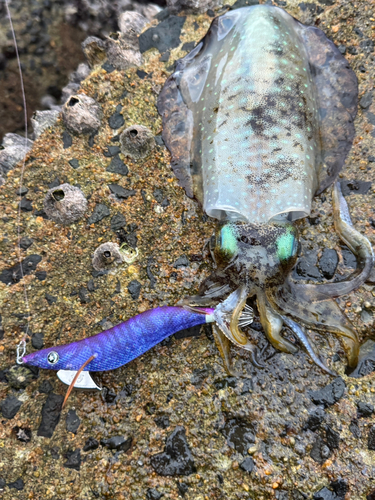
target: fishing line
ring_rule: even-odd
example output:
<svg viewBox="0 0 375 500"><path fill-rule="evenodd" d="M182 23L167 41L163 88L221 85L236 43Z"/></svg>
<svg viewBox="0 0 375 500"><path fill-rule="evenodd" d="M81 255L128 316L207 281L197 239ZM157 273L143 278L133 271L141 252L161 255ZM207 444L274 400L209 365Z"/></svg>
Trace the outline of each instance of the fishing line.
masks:
<svg viewBox="0 0 375 500"><path fill-rule="evenodd" d="M24 272L22 264L21 248L20 244L21 236L20 232L21 218L21 211L22 191L25 167L26 163L25 159L27 152L28 133L26 100L23 77L17 42L9 6L8 0L4 0L10 26L17 59L23 104L25 128L25 140L24 144L25 152L22 163L19 187L19 202L17 218L17 251L20 273L23 286L23 292L27 315L27 321L25 333L25 336L29 336L30 322L30 310L26 286L24 279Z"/></svg>

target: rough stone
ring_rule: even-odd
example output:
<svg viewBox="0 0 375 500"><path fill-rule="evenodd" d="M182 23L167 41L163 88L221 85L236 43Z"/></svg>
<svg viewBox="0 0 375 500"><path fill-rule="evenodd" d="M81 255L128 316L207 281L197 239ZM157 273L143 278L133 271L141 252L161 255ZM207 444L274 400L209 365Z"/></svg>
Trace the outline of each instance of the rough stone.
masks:
<svg viewBox="0 0 375 500"><path fill-rule="evenodd" d="M244 421L239 418L232 418L227 420L222 430L223 435L226 437L227 443L230 447L242 454L245 455L247 454L247 450L255 443L255 438L254 429L253 425L249 422Z"/></svg>
<svg viewBox="0 0 375 500"><path fill-rule="evenodd" d="M7 419L13 419L21 407L22 403L22 402L18 400L15 396L9 395L6 399L1 402L1 409L3 417Z"/></svg>
<svg viewBox="0 0 375 500"><path fill-rule="evenodd" d="M190 475L195 471L194 461L188 444L186 438L186 432L183 426L177 426L173 432L167 437L164 451L150 457L151 465L158 474L163 476Z"/></svg>
<svg viewBox="0 0 375 500"><path fill-rule="evenodd" d="M339 260L336 250L332 249L324 249L321 256L319 260L319 268L323 275L327 280L332 279L335 274Z"/></svg>
<svg viewBox="0 0 375 500"><path fill-rule="evenodd" d="M66 461L63 465L63 467L74 469L78 471L80 470L81 460L80 450L79 448L75 450L69 450L66 454L65 456L67 460Z"/></svg>
<svg viewBox="0 0 375 500"><path fill-rule="evenodd" d="M374 412L374 406L371 404L363 402L358 402L357 405L357 414L358 418L366 418L371 416Z"/></svg>
<svg viewBox="0 0 375 500"><path fill-rule="evenodd" d="M139 297L142 285L136 280L132 280L129 284L128 286L128 290L133 300L137 300Z"/></svg>
<svg viewBox="0 0 375 500"><path fill-rule="evenodd" d="M53 126L56 122L60 112L59 110L46 110L42 111L35 111L31 119L31 123L33 128L34 139L37 139L44 131Z"/></svg>
<svg viewBox="0 0 375 500"><path fill-rule="evenodd" d="M37 435L49 438L51 438L56 427L60 419L62 403L63 403L63 396L58 395L51 392L48 396L46 401L43 406L42 411L42 420L38 430Z"/></svg>
<svg viewBox="0 0 375 500"><path fill-rule="evenodd" d="M3 270L0 274L0 281L8 285L13 285L19 282L23 276L30 274L35 270L38 264L42 259L42 257L36 254L32 254L27 257L21 261L21 264L17 264L7 269Z"/></svg>
<svg viewBox="0 0 375 500"><path fill-rule="evenodd" d="M337 377L333 382L329 384L325 387L317 391L310 391L310 397L313 402L318 405L323 405L325 408L334 404L342 398L344 394L346 385L341 377Z"/></svg>
<svg viewBox="0 0 375 500"><path fill-rule="evenodd" d="M99 443L96 438L89 437L86 441L85 446L84 444L83 450L84 452L91 451L92 451L98 448L99 447Z"/></svg>
<svg viewBox="0 0 375 500"><path fill-rule="evenodd" d="M105 61L106 57L106 45L104 41L94 36L89 36L91 37L86 38L82 44L82 49L84 53L88 63L90 67L93 67L100 64L100 65Z"/></svg>
<svg viewBox="0 0 375 500"><path fill-rule="evenodd" d="M7 133L4 137L2 143L3 149L0 149L0 174L3 175L7 174L7 172L11 170L21 161L22 161L26 154L32 147L33 143L32 141L21 136L13 133Z"/></svg>
<svg viewBox="0 0 375 500"><path fill-rule="evenodd" d="M95 205L93 212L88 219L87 221L88 225L95 224L111 214L110 213L110 209L106 205L99 203Z"/></svg>
<svg viewBox="0 0 375 500"><path fill-rule="evenodd" d="M67 414L66 419L66 430L69 432L76 434L81 422L75 410L70 409Z"/></svg>
<svg viewBox="0 0 375 500"><path fill-rule="evenodd" d="M180 43L180 39L181 31L185 22L185 17L171 15L154 27L150 28L142 33L139 37L140 52L143 53L153 47L158 49L161 54L169 50L177 47Z"/></svg>
<svg viewBox="0 0 375 500"><path fill-rule="evenodd" d="M108 439L102 439L101 442L102 446L104 446L112 450L123 451L125 452L129 450L131 446L132 442L132 437L125 438L124 436L114 436Z"/></svg>
<svg viewBox="0 0 375 500"><path fill-rule="evenodd" d="M126 189L121 186L117 184L109 184L108 186L111 192L118 198L122 199L126 199L131 196L135 196L135 191L133 190Z"/></svg>
<svg viewBox="0 0 375 500"><path fill-rule="evenodd" d="M39 350L43 348L44 342L44 336L42 332L39 332L32 335L32 339L31 340L33 348Z"/></svg>

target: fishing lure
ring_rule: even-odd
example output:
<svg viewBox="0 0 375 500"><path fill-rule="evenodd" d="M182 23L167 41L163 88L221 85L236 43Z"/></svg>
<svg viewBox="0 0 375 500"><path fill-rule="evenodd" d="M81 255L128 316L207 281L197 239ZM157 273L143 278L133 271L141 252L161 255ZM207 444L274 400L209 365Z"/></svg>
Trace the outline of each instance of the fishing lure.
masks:
<svg viewBox="0 0 375 500"><path fill-rule="evenodd" d="M113 370L135 359L171 335L183 329L216 321L221 325L226 321L226 310L222 308L189 308L162 306L139 314L122 323L91 337L65 345L52 347L31 353L25 356L20 355L18 362L46 369L58 370L58 375L61 381L70 385L64 403L67 399L73 387L88 388L99 388L91 378L88 372ZM246 325L252 321L253 317L251 308L247 307L244 311L241 318L242 323Z"/></svg>
<svg viewBox="0 0 375 500"><path fill-rule="evenodd" d="M172 168L188 196L196 198L207 214L219 221L213 252L218 269L201 284L198 295L184 298L179 304L207 307L232 294L230 320L225 331L215 330L215 337L227 369L231 373L229 341L253 352L255 347L241 328L240 315L248 297L256 297L260 320L268 339L276 349L293 354L297 348L280 334L286 324L306 345L306 337L298 323L319 330L332 332L341 338L350 366L354 367L358 362L359 342L357 332L333 299L357 288L367 279L374 265L372 248L368 240L353 227L347 205L338 183L334 183L344 163L354 136L354 122L357 106L357 79L339 50L318 28L301 24L282 9L264 4L233 10L214 20L207 34L189 54L178 62L175 71L167 80L158 100L158 108L163 120L163 138L172 155ZM290 275L297 258L298 234L293 222L310 214L312 198L333 184L334 226L339 236L357 257L357 270L344 281L313 285L294 283Z"/></svg>

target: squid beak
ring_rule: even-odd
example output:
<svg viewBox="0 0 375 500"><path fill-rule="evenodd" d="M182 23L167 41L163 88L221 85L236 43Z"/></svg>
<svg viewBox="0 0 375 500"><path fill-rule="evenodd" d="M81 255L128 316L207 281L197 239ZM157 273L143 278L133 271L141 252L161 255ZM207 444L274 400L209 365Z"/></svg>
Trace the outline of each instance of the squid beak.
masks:
<svg viewBox="0 0 375 500"><path fill-rule="evenodd" d="M228 296L226 300L221 303L216 307L213 315L215 320L222 331L227 338L236 345L252 352L255 350L255 346L251 344L245 334L241 331L240 327L245 326L252 323L253 319L253 309L246 305L246 301L248 294L246 285L243 285L234 292Z"/></svg>

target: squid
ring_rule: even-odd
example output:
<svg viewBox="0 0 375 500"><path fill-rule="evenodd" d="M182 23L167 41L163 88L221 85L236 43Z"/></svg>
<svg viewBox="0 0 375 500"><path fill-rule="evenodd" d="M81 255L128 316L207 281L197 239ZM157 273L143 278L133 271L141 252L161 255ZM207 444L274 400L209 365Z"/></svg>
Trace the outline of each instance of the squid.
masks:
<svg viewBox="0 0 375 500"><path fill-rule="evenodd" d="M244 332L241 314L249 298L255 298L260 319L267 339L277 350L294 354L298 348L281 334L284 324L299 338L315 362L332 374L314 352L302 327L333 333L340 338L350 367L355 367L358 361L359 345L358 333L333 299L349 293L365 282L375 265L371 244L352 224L347 204L337 180L353 141L358 91L357 80L348 63L333 43L316 27L303 25L279 7L258 5L231 11L215 19L206 35L189 54L179 61L173 74L168 78L158 99L158 108L163 120L163 139L171 154L171 165L186 194L199 202L208 216L218 220L212 252L217 268L200 286L198 294L181 300L180 305L186 307L217 307L214 335L228 373L234 374L230 356L230 343L254 353L256 348L251 339L251 326ZM332 187L335 232L357 257L357 270L344 281L315 284L295 283L290 275L298 256L299 237L295 221L310 215L313 197Z"/></svg>

